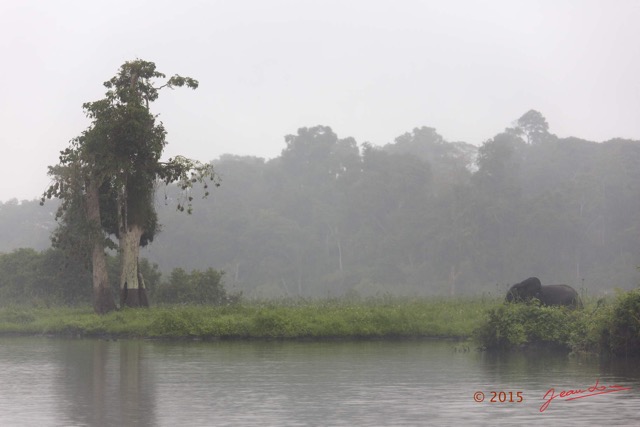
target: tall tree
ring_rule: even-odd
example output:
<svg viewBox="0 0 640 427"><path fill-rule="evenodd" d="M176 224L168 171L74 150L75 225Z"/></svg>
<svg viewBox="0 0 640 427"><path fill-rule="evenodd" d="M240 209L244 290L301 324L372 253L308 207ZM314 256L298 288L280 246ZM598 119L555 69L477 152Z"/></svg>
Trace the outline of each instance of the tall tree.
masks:
<svg viewBox="0 0 640 427"><path fill-rule="evenodd" d="M517 120L515 130L519 134L524 135L528 144L532 144L540 142L549 136L549 126L546 120L542 114L535 110L530 110Z"/></svg>
<svg viewBox="0 0 640 427"><path fill-rule="evenodd" d="M105 98L82 105L86 114L92 121L91 127L72 142L71 147L61 152L60 165L49 169L54 181L42 198L58 197L63 199L60 214L69 233L79 221L72 221L72 217L81 213L93 234L86 234L93 247L94 296L96 312L103 313L113 309L104 290L108 283L106 269L101 274L107 233L117 236L121 258L120 287L120 306L147 306L148 302L143 279L138 268L139 247L150 243L158 231L157 217L154 205L155 183L159 180L167 184L177 182L183 196L178 203L178 210L190 212L192 198L190 191L194 183L201 183L207 188L206 179L215 180L216 176L211 165L178 156L164 163L160 160L166 141L166 132L162 123L156 121L157 116L150 113L149 105L158 98L160 89L186 86L195 89L199 83L192 78L175 75L157 86L157 79L166 79L165 75L157 71L154 63L142 60L128 61L120 67L118 74L103 84L107 89Z"/></svg>
<svg viewBox="0 0 640 427"><path fill-rule="evenodd" d="M90 141L98 136L101 127L94 125L71 141L70 147L61 152L59 165L49 168L49 173L54 182L44 194L41 203L47 198L56 197L62 200L55 217L60 223L52 237L53 246L65 250L67 254L87 261L87 254L91 254L90 261L92 266L93 304L96 313L103 314L116 309L109 284L105 248L109 241L102 229L102 217L100 209L100 182L105 179L103 170L98 167L96 156L83 149Z"/></svg>

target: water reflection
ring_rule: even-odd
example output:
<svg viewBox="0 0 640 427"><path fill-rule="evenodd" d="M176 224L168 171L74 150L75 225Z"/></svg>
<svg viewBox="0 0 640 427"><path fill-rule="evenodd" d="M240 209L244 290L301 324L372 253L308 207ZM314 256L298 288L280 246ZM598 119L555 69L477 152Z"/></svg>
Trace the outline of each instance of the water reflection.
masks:
<svg viewBox="0 0 640 427"><path fill-rule="evenodd" d="M482 353L482 366L487 374L488 384L497 389L511 388L525 391L526 396L539 412L546 400L556 396L543 414L534 414L530 417L520 414L519 421L534 420L536 415L563 421L564 425L578 425L584 422L600 424L629 425L637 425L635 412L640 408L640 372L633 361L619 361L600 362L597 358L581 356L572 357L550 350L509 353ZM608 389L615 384L631 389L609 394L596 394L600 390ZM572 394L565 399L558 396L562 391ZM632 365L636 369L629 369Z"/></svg>
<svg viewBox="0 0 640 427"><path fill-rule="evenodd" d="M149 374L144 363L145 342L141 341L112 342L100 340L80 340L33 338L2 338L0 344L0 425L157 425L155 415L154 376Z"/></svg>
<svg viewBox="0 0 640 427"><path fill-rule="evenodd" d="M0 338L0 425L400 425L450 424L463 422L494 425L542 422L575 425L586 422L633 425L640 407L640 376L638 366L632 362L602 362L572 358L555 353L518 353L514 354L456 353L453 344L445 341L308 343L258 342L220 342L216 343L82 340L34 338ZM631 391L571 401L554 402L543 415L539 411L543 395L549 388L566 389L592 385L598 378L601 383L619 383L633 387ZM489 402L491 391L523 392L524 402ZM475 402L473 396L476 391L484 392L487 400L481 403Z"/></svg>
<svg viewBox="0 0 640 427"><path fill-rule="evenodd" d="M523 380L529 383L536 384L535 378L543 378L546 382L547 378L562 378L568 380L576 378L590 377L597 378L600 373L597 361L581 358L568 357L566 353L543 349L535 351L510 352L506 353L498 352L482 352L482 366L486 373L488 378L498 382L508 381L513 382Z"/></svg>

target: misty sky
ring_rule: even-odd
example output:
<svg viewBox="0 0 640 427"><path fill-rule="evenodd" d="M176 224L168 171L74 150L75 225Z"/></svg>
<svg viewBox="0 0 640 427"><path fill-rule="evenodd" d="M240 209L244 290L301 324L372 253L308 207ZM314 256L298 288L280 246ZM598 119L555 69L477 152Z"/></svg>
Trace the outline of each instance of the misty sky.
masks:
<svg viewBox="0 0 640 427"><path fill-rule="evenodd" d="M80 105L104 96L103 82L114 76L122 62L138 58L155 62L160 72L191 76L201 81L199 90L180 89L163 93L153 108L168 129L166 157L181 154L207 162L225 153L274 157L285 147L284 136L304 126L330 125L338 135L381 145L418 126L432 126L449 141L464 141L478 145L504 129L529 109L536 109L546 117L554 134L602 141L617 137L640 139L640 1L514 1L291 0L221 1L52 1L0 0L0 125L0 200L37 198L48 185L47 166L58 162L58 152L89 125Z"/></svg>

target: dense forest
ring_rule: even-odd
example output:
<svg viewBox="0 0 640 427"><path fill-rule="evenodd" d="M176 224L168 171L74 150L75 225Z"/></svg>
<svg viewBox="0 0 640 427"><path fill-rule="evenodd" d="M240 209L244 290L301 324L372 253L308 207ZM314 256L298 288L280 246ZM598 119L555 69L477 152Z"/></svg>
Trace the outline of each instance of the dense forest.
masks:
<svg viewBox="0 0 640 427"><path fill-rule="evenodd" d="M212 163L223 184L204 199L194 192L192 216L175 210L176 187L157 186L156 200L162 231L140 254L151 262L143 268L167 275L174 269L222 270L226 288L251 297L370 295L382 294L423 295L503 294L507 285L531 276L539 276L544 284L567 283L589 294L601 294L617 288L632 289L640 283L638 264L640 257L640 141L616 139L598 143L573 137L562 139L551 133L544 117L532 109L502 132L477 147L467 143L447 141L431 127L417 128L380 147L339 136L326 126L299 129L296 134L287 135L281 155L269 160L246 156L223 155ZM21 246L44 251L38 256L51 256L49 236L55 225L55 203L39 206L38 201L11 201L0 206L0 263L2 270ZM7 274L0 274L0 287L8 287ZM86 284L88 299L91 285L88 278ZM58 268L70 263L59 261Z"/></svg>

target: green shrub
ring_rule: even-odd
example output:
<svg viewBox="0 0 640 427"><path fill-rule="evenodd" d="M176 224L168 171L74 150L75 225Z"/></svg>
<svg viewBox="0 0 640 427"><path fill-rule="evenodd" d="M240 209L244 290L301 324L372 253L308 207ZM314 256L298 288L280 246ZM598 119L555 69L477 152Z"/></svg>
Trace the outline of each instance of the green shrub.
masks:
<svg viewBox="0 0 640 427"><path fill-rule="evenodd" d="M148 334L149 333L156 336L181 336L186 337L196 335L194 332L194 319L190 312L183 310L164 309L154 314L155 315L149 326Z"/></svg>
<svg viewBox="0 0 640 427"><path fill-rule="evenodd" d="M616 302L612 308L607 327L601 329L601 341L603 349L613 355L618 356L631 356L636 357L640 356L640 290L635 290L619 295Z"/></svg>
<svg viewBox="0 0 640 427"><path fill-rule="evenodd" d="M176 268L171 272L168 283L158 285L153 295L153 302L167 304L196 304L219 305L239 302L240 295L227 295L222 279L224 273L210 268L205 271L193 270L190 274L181 268Z"/></svg>
<svg viewBox="0 0 640 427"><path fill-rule="evenodd" d="M28 310L19 308L9 307L1 311L0 312L0 321L2 322L18 324L26 324L34 322L36 318L33 313Z"/></svg>
<svg viewBox="0 0 640 427"><path fill-rule="evenodd" d="M572 311L562 307L547 307L536 304L503 304L488 311L486 320L473 334L485 349L507 349L524 346L546 346L567 349L571 348L572 331L580 316L580 311Z"/></svg>

